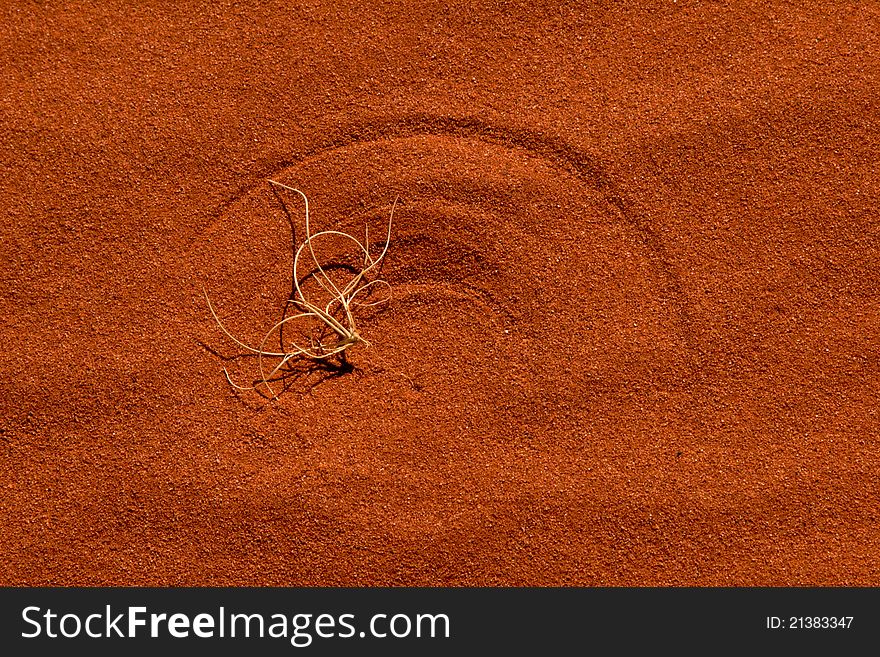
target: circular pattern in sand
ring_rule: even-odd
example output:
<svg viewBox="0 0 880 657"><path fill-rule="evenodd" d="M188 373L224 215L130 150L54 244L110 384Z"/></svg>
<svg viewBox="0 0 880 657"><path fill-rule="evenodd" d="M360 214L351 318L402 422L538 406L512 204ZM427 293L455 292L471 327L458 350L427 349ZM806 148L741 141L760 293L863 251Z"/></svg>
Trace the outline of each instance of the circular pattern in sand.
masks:
<svg viewBox="0 0 880 657"><path fill-rule="evenodd" d="M396 197L391 240L382 275L393 288L392 302L358 315L359 332L372 344L348 350L352 372L315 368L293 378L276 401L270 403L253 393L234 393L256 413L243 416L248 436L262 436L256 447L248 437L237 449L240 466L253 473L244 502L252 518L296 508L297 532L313 551L328 554L361 554L359 546L412 545L413 581L424 581L424 560L464 541L495 542L494 516L518 523L510 508L527 508L556 495L582 497L583 512L596 513L604 502L581 489L599 446L615 436L621 420L637 424L647 396L676 389L691 370L691 356L674 284L646 234L610 198L609 185L588 166L579 166L570 154L502 135L458 134L434 131L383 138L343 140L266 175L307 193L313 231L332 229L379 240ZM230 204L205 233L193 258L208 275L207 291L228 328L246 342L255 343L282 317L290 294L292 249L304 236L303 201L260 180ZM203 344L230 359L225 364L237 383L253 382L258 376L253 361L219 332L205 309ZM536 450L534 437L550 434L554 440ZM327 573L315 573L300 580L327 583ZM516 497L497 497L510 481ZM215 385L226 386L218 358ZM226 430L219 441L238 440ZM425 553L425 540L439 545ZM313 568L305 556L300 568Z"/></svg>
<svg viewBox="0 0 880 657"><path fill-rule="evenodd" d="M640 384L647 378L681 375L687 360L678 304L669 296L670 282L643 235L623 215L596 182L553 155L483 137L428 133L347 143L324 150L271 174L271 178L305 191L311 201L312 230L344 230L360 237L366 225L378 241L395 197L399 198L383 275L393 288L392 303L365 314L360 326L386 371L397 371L420 391L462 396L515 396L517 381L527 386L529 396L546 396L578 407L587 393ZM291 220L297 240L302 240L304 207L300 198L261 181L228 206L205 236L204 255L211 274L208 291L230 328L248 342L256 342L279 317L291 286ZM352 358L358 363L371 361L369 348ZM478 383L475 390L462 381Z"/></svg>

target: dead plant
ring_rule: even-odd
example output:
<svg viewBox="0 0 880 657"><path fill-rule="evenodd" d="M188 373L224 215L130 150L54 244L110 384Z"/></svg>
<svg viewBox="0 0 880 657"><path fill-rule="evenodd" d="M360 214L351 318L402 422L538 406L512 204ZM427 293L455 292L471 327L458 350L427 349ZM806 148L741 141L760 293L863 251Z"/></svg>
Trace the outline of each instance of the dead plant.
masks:
<svg viewBox="0 0 880 657"><path fill-rule="evenodd" d="M380 254L376 257L370 254L369 231L366 227L363 242L346 232L328 229L312 234L308 199L302 191L270 179L271 184L300 195L305 203L305 239L295 252L293 263L293 293L290 301L300 312L283 318L269 329L258 346L252 346L237 338L222 323L204 288L203 292L211 314L221 331L240 347L257 356L260 377L253 386L242 386L235 383L225 367L224 372L230 384L238 390L254 390L263 384L273 399L278 397L272 385L291 365L309 361L320 362L338 356L344 360L346 351L357 344L371 345L358 331L355 309L387 303L391 297L391 285L377 276L389 247L394 212L398 199L394 201L389 216L385 242ZM314 246L316 242L331 237L342 239L352 244L361 262L345 285L333 280L316 254ZM304 340L282 340L279 351L268 350L266 346L274 334L292 324L298 324ZM305 294L302 288L304 281L312 278L328 297L321 301ZM300 275L301 259L310 258L311 266L305 277ZM377 290L385 290L388 294L372 301ZM275 362L270 371L264 360Z"/></svg>

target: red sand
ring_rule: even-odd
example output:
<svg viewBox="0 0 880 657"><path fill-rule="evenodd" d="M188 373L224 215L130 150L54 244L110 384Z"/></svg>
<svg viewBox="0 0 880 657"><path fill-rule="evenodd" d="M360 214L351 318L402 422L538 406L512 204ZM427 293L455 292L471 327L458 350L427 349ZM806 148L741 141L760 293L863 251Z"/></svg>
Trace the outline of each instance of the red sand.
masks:
<svg viewBox="0 0 880 657"><path fill-rule="evenodd" d="M0 228L2 256L0 483L0 585L862 585L880 584L880 392L880 9L873 3L662 2L645 9L563 3L504 3L466 10L435 3L382 3L351 10L320 0L295 8L290 3L138 8L85 3L56 8L10 3L0 11ZM310 376L273 402L229 388L220 357L239 353L215 326L201 295L204 284L230 328L253 341L278 317L289 290L290 233L266 177L296 185L310 196L316 228L379 229L396 194L401 197L384 274L396 294L389 306L365 316L361 331L374 345L350 350L354 373Z"/></svg>

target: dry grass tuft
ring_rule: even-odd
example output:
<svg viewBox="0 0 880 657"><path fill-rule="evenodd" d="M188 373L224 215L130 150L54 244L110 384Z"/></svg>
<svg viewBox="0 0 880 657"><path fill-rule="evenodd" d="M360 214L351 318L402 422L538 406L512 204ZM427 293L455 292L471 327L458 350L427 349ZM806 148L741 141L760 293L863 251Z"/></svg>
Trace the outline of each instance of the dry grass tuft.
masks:
<svg viewBox="0 0 880 657"><path fill-rule="evenodd" d="M389 217L385 243L378 257L371 256L368 229L362 242L348 233L334 230L311 233L308 197L301 191L273 180L268 180L272 185L299 194L305 203L305 239L295 252L293 266L293 293L290 301L299 311L295 314L286 316L270 328L258 346L247 345L224 327L204 288L203 290L210 312L221 331L239 346L258 358L259 378L252 387L235 384L225 367L224 372L230 384L238 390L258 390L261 384L273 399L278 397L271 384L281 379L291 366L305 361L320 362L336 356L344 359L346 350L358 344L371 345L358 331L355 314L355 309L387 303L391 297L391 286L382 278L370 278L377 275L388 250L394 213L398 199L394 201ZM315 251L315 243L330 238L350 242L357 254L359 265L351 269L353 274L347 282L334 281L327 271L329 265L321 263ZM266 345L277 331L280 337L284 327L296 327L299 337L295 339L280 339L280 351L267 350ZM305 281L310 279L316 282L325 298L319 301L314 293L306 295L302 289ZM311 268L305 276L300 276L301 260L310 260ZM388 293L375 300L376 292L384 290ZM271 360L275 365L268 370L265 360Z"/></svg>

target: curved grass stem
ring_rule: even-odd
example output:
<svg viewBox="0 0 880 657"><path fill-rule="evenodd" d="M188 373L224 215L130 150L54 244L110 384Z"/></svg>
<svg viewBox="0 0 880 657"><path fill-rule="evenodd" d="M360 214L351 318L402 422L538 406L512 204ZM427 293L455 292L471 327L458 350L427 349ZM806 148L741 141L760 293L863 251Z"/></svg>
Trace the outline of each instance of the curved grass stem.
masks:
<svg viewBox="0 0 880 657"><path fill-rule="evenodd" d="M353 308L376 306L388 302L391 297L391 286L387 281L377 278L368 281L367 275L378 270L388 251L394 214L399 199L395 198L389 216L384 246L377 258L370 255L369 232L366 228L363 242L348 233L336 230L328 230L311 233L309 204L307 196L300 190L270 179L269 183L300 195L304 201L306 238L295 251L292 271L294 296L291 301L301 312L283 318L269 329L258 346L254 347L241 340L225 327L204 289L203 292L211 315L222 332L238 346L257 356L259 378L252 387L235 384L225 367L224 372L229 383L237 390L255 390L262 384L273 399L278 397L271 383L281 377L292 361L304 360L321 361L340 355L356 344L371 344L358 333ZM315 253L314 242L335 236L352 243L362 264L346 285L336 285ZM308 347L285 339L280 351L269 351L265 347L273 335L287 325L298 321L312 329L303 331L309 342ZM301 286L300 267L304 252L311 258L311 266L308 274L330 298L323 306L306 296ZM376 288L385 286L388 290L388 296L376 301L364 301ZM268 373L263 359L274 359L278 361Z"/></svg>

